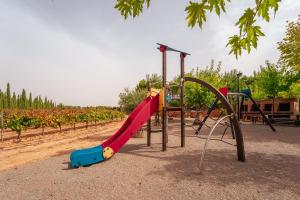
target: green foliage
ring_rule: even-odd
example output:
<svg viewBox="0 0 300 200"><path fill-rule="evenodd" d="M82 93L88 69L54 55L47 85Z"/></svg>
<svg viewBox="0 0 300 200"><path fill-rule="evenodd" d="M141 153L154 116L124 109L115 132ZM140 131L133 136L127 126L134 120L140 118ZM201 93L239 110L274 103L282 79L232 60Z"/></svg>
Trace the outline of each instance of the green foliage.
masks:
<svg viewBox="0 0 300 200"><path fill-rule="evenodd" d="M201 29L203 24L206 20L206 10L209 10L209 8L206 4L202 2L203 3L192 2L190 1L188 6L186 7L185 11L187 12L187 16L186 18L189 27L194 27L196 22Z"/></svg>
<svg viewBox="0 0 300 200"><path fill-rule="evenodd" d="M119 99L120 97L119 103L121 110L127 113L129 113L134 110L135 107L146 97L147 91L146 89L132 90L131 90L127 88L123 90L125 91L119 94Z"/></svg>
<svg viewBox="0 0 300 200"><path fill-rule="evenodd" d="M279 5L280 0L256 0L257 9L257 13L259 17L260 15L265 21L269 22L270 18L269 14L269 10L272 9L274 10L274 16L277 11L279 6L278 3Z"/></svg>
<svg viewBox="0 0 300 200"><path fill-rule="evenodd" d="M260 26L255 25L256 20L255 19L256 14L254 10L255 9L248 8L235 24L239 28L240 32L239 35L235 35L229 38L229 40L226 46L231 46L231 51L230 49L229 55L233 53L236 57L237 58L241 55L242 51L242 49L246 50L249 54L251 50L251 47L257 48L257 43L258 39L260 36L264 36L264 34L261 30Z"/></svg>
<svg viewBox="0 0 300 200"><path fill-rule="evenodd" d="M149 75L149 80L151 87L151 88L155 88L158 89L162 88L162 77L156 74L153 74ZM135 88L135 90L146 90L147 88L147 81L146 79L142 79L142 81L141 79Z"/></svg>
<svg viewBox="0 0 300 200"><path fill-rule="evenodd" d="M125 88L123 92L119 94L119 105L122 111L129 113L134 110L135 107L146 97L147 93L147 79L143 79L138 82L138 83L134 89L130 90L129 88ZM148 76L148 80L150 83L151 88L154 88L158 89L162 88L162 77L157 75L158 74L152 74Z"/></svg>
<svg viewBox="0 0 300 200"><path fill-rule="evenodd" d="M222 75L221 82L221 86L225 86L231 89L229 90L236 93L238 90L238 83L237 74L241 73L241 72L235 69L228 71L223 73ZM248 88L252 90L253 91L255 90L254 85L254 81L255 81L253 76L248 76L244 75L239 78L239 85L240 89L243 88Z"/></svg>
<svg viewBox="0 0 300 200"><path fill-rule="evenodd" d="M225 4L226 2L230 2L230 0L203 0L199 2L194 2L190 1L188 6L185 9L187 15L186 19L188 23L188 26L193 28L196 24L196 22L201 29L203 24L206 20L206 12L208 11L212 12L213 10L219 17L221 13L221 11L226 12L225 8Z"/></svg>
<svg viewBox="0 0 300 200"><path fill-rule="evenodd" d="M128 15L134 17L138 16L143 10L144 4L146 4L147 8L150 6L150 0L117 0L117 2L115 6L115 8L119 10L122 16L124 16L125 19L127 19Z"/></svg>
<svg viewBox="0 0 300 200"><path fill-rule="evenodd" d="M43 133L45 127L59 127L62 132L62 126L72 124L75 128L75 124L83 122L87 123L94 122L106 121L118 119L123 119L125 116L125 114L115 109L99 108L82 108L62 109L40 110L14 110L10 109L4 110L4 128L8 128L16 132L19 139L22 131L28 128L43 128Z"/></svg>
<svg viewBox="0 0 300 200"><path fill-rule="evenodd" d="M295 70L299 72L300 70L300 14L296 22L289 22L287 26L287 29L286 34L282 41L278 43L278 49L279 49L281 53L280 57L280 61L284 66L291 67Z"/></svg>
<svg viewBox="0 0 300 200"><path fill-rule="evenodd" d="M55 104L52 100L48 100L46 96L43 101L42 99L39 95L33 99L32 95L30 92L28 98L27 95L28 94L24 88L21 93L22 94L16 94L14 91L11 96L10 84L8 83L7 83L5 92L0 91L0 109L47 109L54 108Z"/></svg>
<svg viewBox="0 0 300 200"><path fill-rule="evenodd" d="M186 98L185 97L186 103L186 105L191 108L198 110L206 108L211 102L213 98L212 94L205 88L201 87L200 85L196 83L191 83L189 82L185 84Z"/></svg>
<svg viewBox="0 0 300 200"><path fill-rule="evenodd" d="M151 86L151 88L155 88L158 89L162 88L162 77L156 74L151 74L150 76L149 74L149 79Z"/></svg>
<svg viewBox="0 0 300 200"><path fill-rule="evenodd" d="M168 103L170 107L179 107L180 105L180 100L176 99L173 99Z"/></svg>
<svg viewBox="0 0 300 200"><path fill-rule="evenodd" d="M241 55L243 50L244 50L250 53L252 47L257 48L257 43L260 37L265 35L264 34L260 26L256 24L257 19L260 18L268 22L270 21L270 14L272 10L275 14L278 10L280 0L255 0L255 6L252 8L246 8L243 14L235 24L239 29L239 34L236 34L230 37L226 46L230 46L230 50L229 54L234 54L237 59ZM189 27L193 28L197 24L201 29L203 25L207 20L207 12L215 12L219 17L221 14L221 12L226 12L225 5L231 1L229 0L202 0L198 1L189 1L189 2L185 9L186 15L186 20ZM119 10L121 14L126 20L128 16L135 17L139 15L143 12L144 4L148 7L150 6L150 0L117 0L115 8Z"/></svg>
<svg viewBox="0 0 300 200"><path fill-rule="evenodd" d="M205 108L211 104L214 98L213 94L207 89L203 87L196 83L188 82L186 83L185 84L185 98L187 106L195 109L198 110ZM187 76L194 77L205 81L211 84L217 88L219 88L221 84L221 76L220 72L221 64L220 61L217 67L214 66L214 62L212 59L211 66L207 67L203 70L198 69L200 68L196 68L196 70L192 70L191 72L187 74Z"/></svg>
<svg viewBox="0 0 300 200"><path fill-rule="evenodd" d="M8 128L10 128L12 130L16 132L18 140L19 138L20 140L21 133L23 130L30 126L30 118L29 118L26 116L20 116L14 115L9 119L8 124Z"/></svg>
<svg viewBox="0 0 300 200"><path fill-rule="evenodd" d="M179 76L175 76L169 83L169 88L170 92L172 95L179 94L180 88L180 76L178 75Z"/></svg>
<svg viewBox="0 0 300 200"><path fill-rule="evenodd" d="M12 101L11 96L10 85L11 84L7 83L6 92L6 104L8 108L11 108L12 107L11 102L12 104L11 99Z"/></svg>
<svg viewBox="0 0 300 200"><path fill-rule="evenodd" d="M276 65L266 61L266 66L261 66L259 71L254 71L252 75L244 75L240 77L239 85L241 89L247 88L251 89L252 95L254 99L259 99L281 97L300 97L300 72L291 67L287 67L282 65ZM185 75L203 80L211 84L217 88L228 86L232 92L237 92L238 88L237 74L241 72L235 69L221 73L221 61L216 66L214 60L212 60L210 65L203 69L195 68ZM189 82L185 82L185 101L187 107L199 110L208 108L207 107L211 104L214 99L213 94L208 90L195 83ZM122 109L127 112L131 112L142 100L146 94L146 82L143 78L137 85L134 90L125 89L120 95L120 99L119 103ZM169 94L175 97L179 95L180 80L180 76L176 76L169 82L168 86ZM179 106L180 103L178 99L174 99L169 102L169 106L174 107ZM161 83L161 79L158 79L158 82Z"/></svg>
<svg viewBox="0 0 300 200"><path fill-rule="evenodd" d="M289 91L290 91L290 95L291 97L295 97L300 98L300 80L299 80L296 82L291 84Z"/></svg>
<svg viewBox="0 0 300 200"><path fill-rule="evenodd" d="M300 95L299 87L300 81L300 69L299 71L292 67L290 67L282 66L280 70L281 79L280 82L281 90L280 88L279 96L288 98L293 97L299 97Z"/></svg>
<svg viewBox="0 0 300 200"><path fill-rule="evenodd" d="M277 66L268 62L266 62L266 67L261 66L260 69L260 71L257 76L257 83L261 91L262 89L263 93L264 91L265 97L269 97L273 98L277 97L280 90L280 85L281 75L280 71Z"/></svg>

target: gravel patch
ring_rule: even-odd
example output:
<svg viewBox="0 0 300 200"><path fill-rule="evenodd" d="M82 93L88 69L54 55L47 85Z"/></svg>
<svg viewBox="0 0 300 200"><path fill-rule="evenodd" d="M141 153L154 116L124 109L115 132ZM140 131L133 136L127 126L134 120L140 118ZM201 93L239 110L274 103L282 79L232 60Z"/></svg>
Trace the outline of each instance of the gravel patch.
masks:
<svg viewBox="0 0 300 200"><path fill-rule="evenodd" d="M273 133L267 126L259 125L243 125L242 129L245 137L246 162L237 161L235 146L219 141L222 131L220 127L214 136L215 140L211 140L208 147L203 168L200 173L198 167L200 159L200 154L204 144L204 139L198 138L193 135L193 130L187 127L186 148L180 148L179 125L174 123L169 127L168 152L161 152L161 133L152 133L152 147L145 146L146 138L133 138L125 145L121 151L108 161L87 167L83 167L76 169L68 169L69 154L52 157L48 159L26 164L10 170L0 172L0 200L33 199L144 199L257 199L300 199L300 128L292 127L277 127L277 133ZM226 142L234 144L229 133L224 137ZM208 132L208 128L204 128L202 138Z"/></svg>

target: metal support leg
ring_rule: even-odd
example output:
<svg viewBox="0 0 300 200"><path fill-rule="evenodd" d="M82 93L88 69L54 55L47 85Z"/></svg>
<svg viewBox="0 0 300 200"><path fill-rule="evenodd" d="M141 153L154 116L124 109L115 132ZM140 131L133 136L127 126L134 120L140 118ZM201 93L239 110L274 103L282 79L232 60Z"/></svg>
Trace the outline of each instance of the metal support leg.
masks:
<svg viewBox="0 0 300 200"><path fill-rule="evenodd" d="M205 117L197 129L195 133L197 135L199 134L201 129L209 117L209 116L216 106L218 102L218 99L215 99L215 100L212 104L207 112Z"/></svg>

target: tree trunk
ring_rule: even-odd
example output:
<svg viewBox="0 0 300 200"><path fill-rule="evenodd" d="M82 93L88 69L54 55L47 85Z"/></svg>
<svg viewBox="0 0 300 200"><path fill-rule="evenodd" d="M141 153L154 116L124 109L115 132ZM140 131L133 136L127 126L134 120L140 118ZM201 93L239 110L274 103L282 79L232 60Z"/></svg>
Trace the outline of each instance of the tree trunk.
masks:
<svg viewBox="0 0 300 200"><path fill-rule="evenodd" d="M88 122L86 122L86 129L88 129Z"/></svg>
<svg viewBox="0 0 300 200"><path fill-rule="evenodd" d="M1 131L1 142L3 142L3 126L2 124Z"/></svg>
<svg viewBox="0 0 300 200"><path fill-rule="evenodd" d="M21 140L21 131L17 131L17 139L19 143Z"/></svg>
<svg viewBox="0 0 300 200"><path fill-rule="evenodd" d="M44 135L44 131L45 127L43 125L42 130L42 135Z"/></svg>
<svg viewBox="0 0 300 200"><path fill-rule="evenodd" d="M193 123L193 125L200 125L201 123L200 118L199 120L200 114L199 109L196 109L196 115L195 119Z"/></svg>
<svg viewBox="0 0 300 200"><path fill-rule="evenodd" d="M1 114L1 122L0 120L1 126L1 142L3 142L3 137L4 127L3 118L3 114Z"/></svg>
<svg viewBox="0 0 300 200"><path fill-rule="evenodd" d="M59 126L60 132L62 132L62 128L60 124Z"/></svg>

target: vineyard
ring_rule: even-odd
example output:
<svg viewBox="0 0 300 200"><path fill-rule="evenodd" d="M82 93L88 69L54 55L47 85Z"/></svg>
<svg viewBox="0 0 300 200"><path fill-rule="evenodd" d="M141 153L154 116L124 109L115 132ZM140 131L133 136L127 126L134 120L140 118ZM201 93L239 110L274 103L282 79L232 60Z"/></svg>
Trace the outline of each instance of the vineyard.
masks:
<svg viewBox="0 0 300 200"><path fill-rule="evenodd" d="M20 109L12 110L13 109L2 110L0 114L1 142L3 140L3 136L6 131L10 130L15 132L19 142L21 139L21 135L24 130L31 129L41 129L41 134L44 134L44 130L48 127L57 128L61 133L62 129L62 126L70 126L75 129L77 124L83 124L87 129L89 125L96 124L102 122L106 122L114 120L119 120L124 118L125 114L115 109L99 107L97 108L67 108L61 109L57 108L51 109L31 110L33 109L21 110Z"/></svg>

